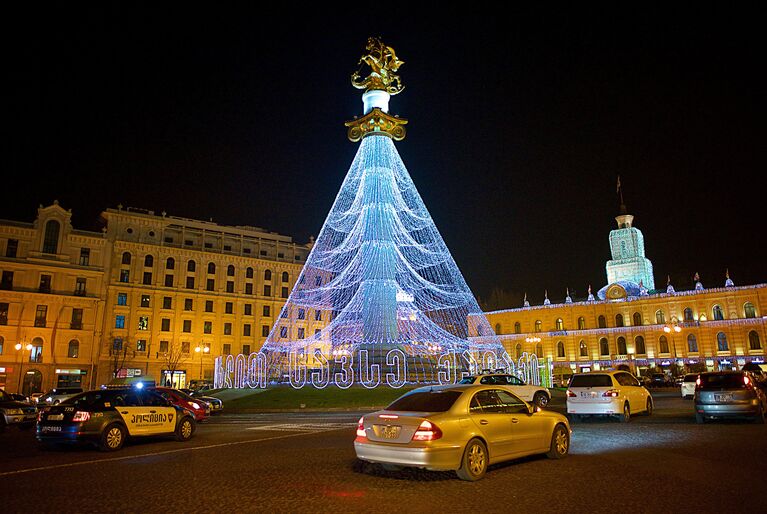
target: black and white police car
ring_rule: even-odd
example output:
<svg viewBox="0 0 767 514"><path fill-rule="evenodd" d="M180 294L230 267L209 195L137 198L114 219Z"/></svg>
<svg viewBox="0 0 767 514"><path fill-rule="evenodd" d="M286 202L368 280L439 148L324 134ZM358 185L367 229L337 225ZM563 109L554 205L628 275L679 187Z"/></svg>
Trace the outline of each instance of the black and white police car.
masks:
<svg viewBox="0 0 767 514"><path fill-rule="evenodd" d="M96 444L102 451L115 451L120 449L128 438L163 435L174 436L179 441L187 441L193 436L196 427L194 415L181 407L175 406L154 391L144 388L142 383L137 383L130 386L121 386L90 391L75 396L58 405L49 407L38 414L36 437L42 444L77 443L82 442Z"/></svg>

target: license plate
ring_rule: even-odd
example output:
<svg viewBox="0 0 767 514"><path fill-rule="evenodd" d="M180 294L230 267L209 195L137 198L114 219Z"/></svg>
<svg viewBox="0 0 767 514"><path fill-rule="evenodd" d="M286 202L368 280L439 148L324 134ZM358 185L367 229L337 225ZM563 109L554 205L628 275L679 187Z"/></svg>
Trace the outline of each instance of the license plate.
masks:
<svg viewBox="0 0 767 514"><path fill-rule="evenodd" d="M382 438L387 439L397 439L399 435L400 430L401 426L380 426L379 430Z"/></svg>
<svg viewBox="0 0 767 514"><path fill-rule="evenodd" d="M727 402L732 401L733 397L732 394L715 394L714 396L714 400L718 402Z"/></svg>
<svg viewBox="0 0 767 514"><path fill-rule="evenodd" d="M48 415L46 419L54 421L58 421L63 420L64 416L63 414L50 414L52 415Z"/></svg>
<svg viewBox="0 0 767 514"><path fill-rule="evenodd" d="M59 432L61 431L61 427L59 426L44 426L40 429L44 432Z"/></svg>
<svg viewBox="0 0 767 514"><path fill-rule="evenodd" d="M596 398L597 394L594 392L581 392L580 395L581 397L586 398Z"/></svg>

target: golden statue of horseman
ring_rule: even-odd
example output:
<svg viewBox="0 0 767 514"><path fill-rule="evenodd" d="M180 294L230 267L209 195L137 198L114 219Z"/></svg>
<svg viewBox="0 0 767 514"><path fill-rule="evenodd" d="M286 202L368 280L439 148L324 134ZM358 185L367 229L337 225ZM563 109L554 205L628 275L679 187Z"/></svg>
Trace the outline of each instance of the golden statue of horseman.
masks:
<svg viewBox="0 0 767 514"><path fill-rule="evenodd" d="M362 56L359 61L360 68L351 75L351 82L354 87L368 91L375 90L381 90L393 95L397 94L404 89L399 76L395 73L404 62L398 59L393 48L386 46L379 38L369 37L366 46L367 54ZM371 73L363 79L360 75L360 71L363 64L367 64L372 69Z"/></svg>

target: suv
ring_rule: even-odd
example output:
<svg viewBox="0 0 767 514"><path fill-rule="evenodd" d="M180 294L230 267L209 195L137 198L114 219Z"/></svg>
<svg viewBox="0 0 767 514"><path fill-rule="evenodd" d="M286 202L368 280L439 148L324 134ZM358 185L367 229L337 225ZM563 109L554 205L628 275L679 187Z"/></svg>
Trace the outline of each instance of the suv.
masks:
<svg viewBox="0 0 767 514"><path fill-rule="evenodd" d="M545 407L551 399L551 395L548 389L542 386L530 385L527 384L515 375L494 373L469 376L463 377L458 384L503 385L517 396L522 399L539 407Z"/></svg>
<svg viewBox="0 0 767 514"><path fill-rule="evenodd" d="M36 411L35 407L25 402L18 401L9 394L0 389L0 433L4 432L6 426L17 426L23 430L29 429L34 426L36 415Z"/></svg>
<svg viewBox="0 0 767 514"><path fill-rule="evenodd" d="M709 418L738 417L752 417L756 423L765 423L765 416L767 412L767 401L764 391L755 383L755 379L751 373L742 371L723 371L715 372L701 373L696 382L696 387L694 397L695 403L696 423L703 423Z"/></svg>
<svg viewBox="0 0 767 514"><path fill-rule="evenodd" d="M643 412L650 416L653 409L653 400L648 390L630 373L623 371L610 371L608 372L594 372L573 375L566 393L567 399L567 413L571 415L573 420L577 420L584 415L617 415L622 422L629 422L632 413Z"/></svg>

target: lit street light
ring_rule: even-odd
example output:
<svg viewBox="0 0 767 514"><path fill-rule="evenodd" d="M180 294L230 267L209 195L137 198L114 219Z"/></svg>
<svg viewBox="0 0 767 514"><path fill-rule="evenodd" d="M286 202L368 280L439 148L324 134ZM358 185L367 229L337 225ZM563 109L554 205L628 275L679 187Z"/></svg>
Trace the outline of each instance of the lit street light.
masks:
<svg viewBox="0 0 767 514"><path fill-rule="evenodd" d="M15 345L15 349L18 351L21 351L20 356L19 377L17 389L17 393L22 394L21 387L21 383L23 372L23 350L32 351L33 347L30 342L25 345L20 342Z"/></svg>
<svg viewBox="0 0 767 514"><path fill-rule="evenodd" d="M202 382L203 378L203 354L206 354L210 352L210 348L206 345L198 344L195 348L195 352L200 354L200 379Z"/></svg>
<svg viewBox="0 0 767 514"><path fill-rule="evenodd" d="M678 366L678 360L677 349L676 349L674 333L681 333L681 328L675 320L671 324L667 324L663 327L663 331L668 334L671 334L672 345L674 354L674 368L676 371L676 366Z"/></svg>

